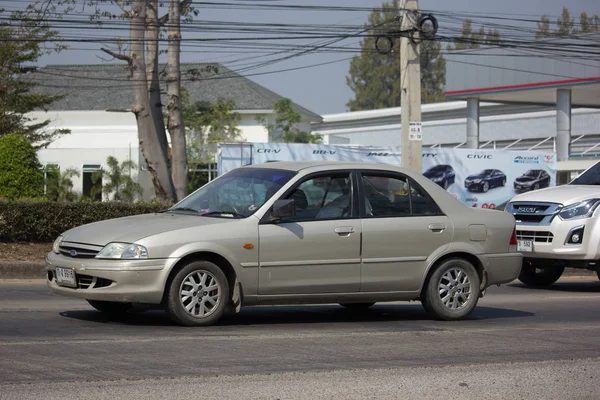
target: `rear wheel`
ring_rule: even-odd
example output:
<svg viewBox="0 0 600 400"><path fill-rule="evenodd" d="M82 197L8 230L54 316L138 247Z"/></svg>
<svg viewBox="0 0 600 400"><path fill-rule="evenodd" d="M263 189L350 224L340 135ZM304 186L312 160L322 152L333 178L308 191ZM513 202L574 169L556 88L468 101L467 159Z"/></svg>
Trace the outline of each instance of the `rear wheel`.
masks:
<svg viewBox="0 0 600 400"><path fill-rule="evenodd" d="M474 266L466 260L458 258L453 258L445 261L435 269L427 283L422 298L422 302L423 306L428 313L437 319L446 320L458 320L464 318L470 314L477 304L480 294L480 278Z"/></svg>
<svg viewBox="0 0 600 400"><path fill-rule="evenodd" d="M91 300L87 300L89 304L97 310L103 312L107 314L116 315L122 315L133 309L133 307L130 303L126 303L106 301Z"/></svg>
<svg viewBox="0 0 600 400"><path fill-rule="evenodd" d="M530 286L539 287L545 287L553 284L560 278L564 271L564 267L557 266L543 267L539 267L534 264L524 262L518 279L523 283Z"/></svg>
<svg viewBox="0 0 600 400"><path fill-rule="evenodd" d="M167 311L172 320L181 325L188 326L203 326L215 324L222 316L229 300L229 285L226 277L222 270L215 264L207 261L195 261L184 266L175 276L168 287Z"/></svg>
<svg viewBox="0 0 600 400"><path fill-rule="evenodd" d="M506 184L506 178L503 178L502 181L501 186L503 186L503 188Z"/></svg>
<svg viewBox="0 0 600 400"><path fill-rule="evenodd" d="M374 302L365 302L363 303L340 303L340 305L346 308L351 309L359 310L362 309L366 309L371 307L376 303Z"/></svg>

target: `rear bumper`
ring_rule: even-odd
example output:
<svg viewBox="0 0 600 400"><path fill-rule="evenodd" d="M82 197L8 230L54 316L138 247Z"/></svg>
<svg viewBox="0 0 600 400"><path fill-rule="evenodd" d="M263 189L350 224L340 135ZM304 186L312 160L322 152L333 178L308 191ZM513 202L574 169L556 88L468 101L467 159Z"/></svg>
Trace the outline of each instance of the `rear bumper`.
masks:
<svg viewBox="0 0 600 400"><path fill-rule="evenodd" d="M510 282L516 279L520 274L523 262L523 257L521 253L504 253L500 254L488 254L480 257L483 261L485 270L487 274L487 286L496 285Z"/></svg>

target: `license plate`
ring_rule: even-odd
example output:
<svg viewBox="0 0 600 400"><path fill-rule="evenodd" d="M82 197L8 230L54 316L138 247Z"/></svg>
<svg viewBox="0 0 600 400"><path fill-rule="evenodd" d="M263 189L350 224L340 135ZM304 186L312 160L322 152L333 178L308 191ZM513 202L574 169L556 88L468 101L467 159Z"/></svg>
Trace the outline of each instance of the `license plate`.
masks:
<svg viewBox="0 0 600 400"><path fill-rule="evenodd" d="M517 247L517 251L520 252L532 252L533 250L533 241L531 240L518 240Z"/></svg>
<svg viewBox="0 0 600 400"><path fill-rule="evenodd" d="M77 287L75 273L73 269L69 268L56 267L55 271L57 283L60 286Z"/></svg>

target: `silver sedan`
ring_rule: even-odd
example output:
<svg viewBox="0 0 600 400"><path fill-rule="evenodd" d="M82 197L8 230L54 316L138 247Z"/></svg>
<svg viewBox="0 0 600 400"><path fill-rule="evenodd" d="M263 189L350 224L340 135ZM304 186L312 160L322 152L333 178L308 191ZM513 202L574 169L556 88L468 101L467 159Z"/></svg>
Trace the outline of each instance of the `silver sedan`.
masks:
<svg viewBox="0 0 600 400"><path fill-rule="evenodd" d="M52 292L66 296L82 298L102 312L123 313L133 308L163 307L176 323L191 326L208 325L216 323L227 308L239 311L240 307L264 304L338 303L351 309L365 309L378 302L419 300L434 318L452 320L464 318L472 311L487 287L512 281L520 274L523 256L516 251L515 221L513 215L499 211L468 208L421 174L383 164L330 162L277 162L236 169L214 180L163 212L102 221L71 229L58 237L46 259L47 283Z"/></svg>

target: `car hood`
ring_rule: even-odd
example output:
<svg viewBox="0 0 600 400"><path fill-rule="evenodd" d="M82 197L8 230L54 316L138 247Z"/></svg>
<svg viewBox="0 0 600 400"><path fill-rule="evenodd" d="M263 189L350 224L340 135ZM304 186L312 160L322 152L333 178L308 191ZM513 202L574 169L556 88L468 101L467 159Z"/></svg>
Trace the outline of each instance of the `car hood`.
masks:
<svg viewBox="0 0 600 400"><path fill-rule="evenodd" d="M470 180L483 179L487 176L479 174L477 175L470 175L465 179Z"/></svg>
<svg viewBox="0 0 600 400"><path fill-rule="evenodd" d="M521 183L526 183L535 181L538 179L528 176L521 176L515 179L517 180L514 181Z"/></svg>
<svg viewBox="0 0 600 400"><path fill-rule="evenodd" d="M600 186L586 185L560 185L562 186L552 187L518 195L513 198L511 202L519 201L544 202L548 202L559 203L565 205L569 205L589 199L594 198L600 198Z"/></svg>
<svg viewBox="0 0 600 400"><path fill-rule="evenodd" d="M81 243L91 244L103 246L111 242L125 242L132 243L149 236L169 231L186 228L232 222L233 218L204 217L196 215L173 213L160 213L158 214L146 214L107 220L91 223L74 228L63 233L63 240Z"/></svg>

